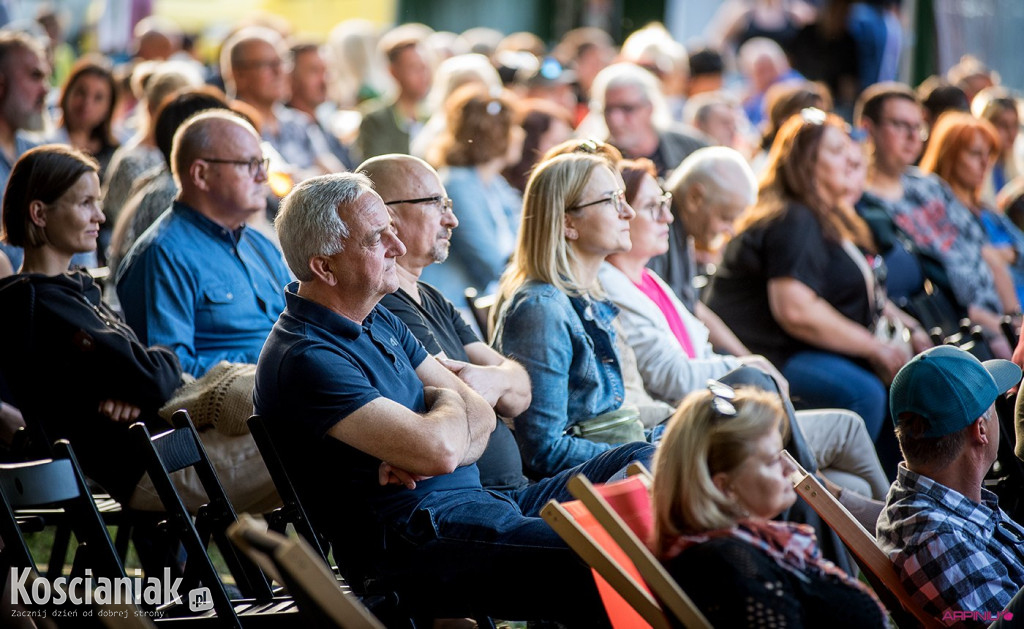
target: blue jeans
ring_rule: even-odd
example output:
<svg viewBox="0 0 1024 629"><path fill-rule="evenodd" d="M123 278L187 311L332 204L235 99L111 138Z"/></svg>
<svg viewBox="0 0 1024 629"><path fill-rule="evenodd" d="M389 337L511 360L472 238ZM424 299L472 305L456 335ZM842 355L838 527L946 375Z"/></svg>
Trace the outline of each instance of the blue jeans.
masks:
<svg viewBox="0 0 1024 629"><path fill-rule="evenodd" d="M608 622L589 569L537 514L549 500L564 501L573 499L565 487L569 479L580 472L596 483L616 478L631 461L639 461L650 466L655 447L644 443L633 443L614 448L581 465L524 488L500 493L483 489L436 492L425 497L403 525L390 533L382 571L385 582L394 587L413 609L430 610L437 615L485 614L505 619L554 620L579 627L606 626Z"/></svg>
<svg viewBox="0 0 1024 629"><path fill-rule="evenodd" d="M888 415L887 390L879 378L873 373L838 354L821 351L802 351L790 358L781 370L784 377L789 381L791 398L799 408L843 408L856 412L863 418L872 440L876 440Z"/></svg>

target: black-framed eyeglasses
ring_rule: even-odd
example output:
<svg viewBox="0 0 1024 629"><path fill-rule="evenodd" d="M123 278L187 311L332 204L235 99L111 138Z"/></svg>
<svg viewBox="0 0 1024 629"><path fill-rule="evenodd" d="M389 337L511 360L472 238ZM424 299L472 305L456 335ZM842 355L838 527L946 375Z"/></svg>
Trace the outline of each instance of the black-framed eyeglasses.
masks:
<svg viewBox="0 0 1024 629"><path fill-rule="evenodd" d="M258 158L252 158L248 160L237 160L202 157L198 159L208 162L213 163L230 164L240 166L247 166L250 177L255 177L261 171L268 172L269 168L270 158L266 157Z"/></svg>
<svg viewBox="0 0 1024 629"><path fill-rule="evenodd" d="M435 195L435 196L422 198L402 200L397 200L385 202L386 206L401 204L434 204L442 207L442 212L453 212L453 203L452 199L446 196Z"/></svg>
<svg viewBox="0 0 1024 629"><path fill-rule="evenodd" d="M568 211L576 211L588 207L605 203L610 203L617 213L621 213L625 204L625 192L622 190L617 190L610 195L590 202L580 204L567 208Z"/></svg>
<svg viewBox="0 0 1024 629"><path fill-rule="evenodd" d="M652 220L656 220L662 217L667 217L671 215L670 209L673 196L670 192L665 192L653 202L641 208L635 208L637 212L646 212Z"/></svg>
<svg viewBox="0 0 1024 629"><path fill-rule="evenodd" d="M710 403L713 410L721 417L734 417L738 414L733 401L736 396L735 390L731 387L717 380L709 379L706 386L708 390L712 395Z"/></svg>

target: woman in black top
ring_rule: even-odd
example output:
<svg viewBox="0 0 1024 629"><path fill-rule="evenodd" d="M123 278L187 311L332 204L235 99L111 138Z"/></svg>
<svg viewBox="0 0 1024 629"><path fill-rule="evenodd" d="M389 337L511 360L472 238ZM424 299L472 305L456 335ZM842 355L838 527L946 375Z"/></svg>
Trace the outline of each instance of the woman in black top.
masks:
<svg viewBox="0 0 1024 629"><path fill-rule="evenodd" d="M931 345L920 324L887 303L868 262L857 247L871 251L870 231L844 200L852 181L851 145L842 119L815 109L806 109L783 124L772 147L756 204L738 219L738 234L728 245L708 293L708 304L752 352L764 355L777 366L790 383L792 401L808 408L837 407L859 412L873 438L879 435L887 410L886 384L913 353ZM905 325L908 334L896 343L876 335L873 329L882 314Z"/></svg>
<svg viewBox="0 0 1024 629"><path fill-rule="evenodd" d="M156 413L180 384L181 372L176 356L169 349L143 346L129 327L100 300L100 289L86 272L67 270L74 254L94 250L103 217L96 160L65 145L45 145L26 151L13 168L3 200L3 240L25 250L24 262L19 274L0 280L0 312L5 313L0 329L0 378L6 381L11 396L36 434L48 442L58 438L70 439L85 472L121 502L127 501L143 472L141 462L128 454L127 428L135 419L145 420L152 430L168 428Z"/></svg>
<svg viewBox="0 0 1024 629"><path fill-rule="evenodd" d="M779 428L783 412L777 396L753 389L734 389L715 381L709 381L708 389L688 395L670 421L654 460L653 505L655 519L652 549L714 627L788 627L827 626L833 627L886 627L885 612L875 597L861 584L821 556L810 526L771 520L793 504L797 498L788 477L794 470L782 454L782 439Z"/></svg>

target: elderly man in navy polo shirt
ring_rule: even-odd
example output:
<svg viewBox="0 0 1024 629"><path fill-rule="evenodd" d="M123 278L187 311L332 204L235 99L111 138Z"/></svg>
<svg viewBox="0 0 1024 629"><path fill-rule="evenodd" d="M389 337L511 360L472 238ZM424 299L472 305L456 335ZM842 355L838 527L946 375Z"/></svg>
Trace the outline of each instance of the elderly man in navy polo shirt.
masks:
<svg viewBox="0 0 1024 629"><path fill-rule="evenodd" d="M286 305L258 361L255 396L256 412L265 417L315 524L329 537L346 579L357 586L370 576L384 579L416 613L449 616L481 613L502 618L551 619L581 626L599 626L607 623L589 571L536 514L548 499L569 499L563 486L571 473L583 472L596 481L605 480L633 460L649 460L653 446L637 443L612 450L576 469L517 494L515 499L482 489L476 463L496 423L491 405L425 351L406 326L377 302L398 288L395 258L405 253L384 203L363 175L339 174L314 178L300 184L285 200L276 222L286 260L298 280L285 289Z"/></svg>

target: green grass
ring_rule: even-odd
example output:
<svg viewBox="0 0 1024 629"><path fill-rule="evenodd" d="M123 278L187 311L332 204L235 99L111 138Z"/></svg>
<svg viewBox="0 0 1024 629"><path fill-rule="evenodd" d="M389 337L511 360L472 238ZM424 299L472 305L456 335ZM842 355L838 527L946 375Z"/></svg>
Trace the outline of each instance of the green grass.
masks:
<svg viewBox="0 0 1024 629"><path fill-rule="evenodd" d="M54 542L56 527L50 526L39 532L25 534L24 538L31 554L41 574L46 572ZM211 545L208 551L215 568L223 581L226 585L234 585L234 580L222 555L215 545ZM124 563L126 574L132 575L134 570L142 568L133 542L128 548ZM64 574L69 574L78 544L76 539L72 536L64 562ZM112 541L116 537L117 527L108 525L107 530Z"/></svg>

